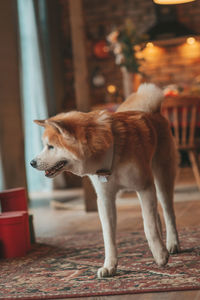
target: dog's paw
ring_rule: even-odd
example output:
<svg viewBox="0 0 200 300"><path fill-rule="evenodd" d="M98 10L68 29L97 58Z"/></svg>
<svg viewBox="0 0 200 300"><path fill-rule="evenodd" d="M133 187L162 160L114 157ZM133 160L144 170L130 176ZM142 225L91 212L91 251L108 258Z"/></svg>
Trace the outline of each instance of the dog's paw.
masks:
<svg viewBox="0 0 200 300"><path fill-rule="evenodd" d="M161 267L161 266L165 266L167 264L169 257L169 252L166 250L164 250L159 256L155 258L155 260L157 264L157 265Z"/></svg>
<svg viewBox="0 0 200 300"><path fill-rule="evenodd" d="M180 252L180 247L178 243L174 243L176 244L171 244L167 245L167 248L170 254L175 254Z"/></svg>
<svg viewBox="0 0 200 300"><path fill-rule="evenodd" d="M98 278L110 277L115 275L116 273L116 267L106 268L108 267L101 267L100 269L99 267L97 274Z"/></svg>

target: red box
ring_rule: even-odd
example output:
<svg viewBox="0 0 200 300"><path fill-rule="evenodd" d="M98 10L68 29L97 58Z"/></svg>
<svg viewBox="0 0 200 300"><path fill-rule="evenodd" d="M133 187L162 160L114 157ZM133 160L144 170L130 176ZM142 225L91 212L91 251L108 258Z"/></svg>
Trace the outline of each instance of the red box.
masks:
<svg viewBox="0 0 200 300"><path fill-rule="evenodd" d="M5 190L2 192L0 192L0 199L2 212L15 211L26 211L28 210L27 201L26 189L24 188L17 188L13 189Z"/></svg>
<svg viewBox="0 0 200 300"><path fill-rule="evenodd" d="M24 228L25 235L26 241L26 251L29 251L31 248L30 234L29 223L29 217L28 212L24 211L16 211L12 212L8 212L1 214L0 213L0 218L3 215L7 216L8 218L12 218L13 215L15 217L16 214L19 214L23 216ZM1 229L1 222L0 224L0 231Z"/></svg>
<svg viewBox="0 0 200 300"><path fill-rule="evenodd" d="M0 257L5 258L20 257L25 255L27 251L27 232L25 224L25 216L24 212L14 212L10 213L4 213L0 214Z"/></svg>

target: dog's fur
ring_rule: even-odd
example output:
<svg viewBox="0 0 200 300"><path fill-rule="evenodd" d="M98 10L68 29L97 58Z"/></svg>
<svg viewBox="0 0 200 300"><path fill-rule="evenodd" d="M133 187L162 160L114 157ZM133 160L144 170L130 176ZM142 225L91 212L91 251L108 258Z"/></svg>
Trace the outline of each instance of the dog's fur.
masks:
<svg viewBox="0 0 200 300"><path fill-rule="evenodd" d="M87 113L75 112L63 113L45 120L34 122L45 127L43 139L44 149L34 160L33 166L40 170L45 170L46 176L53 177L65 170L81 176L88 175L93 183L97 196L98 209L102 226L105 248L105 261L103 267L98 270L98 277L111 276L115 274L117 266L117 252L115 239L116 225L115 195L123 187L136 191L141 204L144 223L144 229L148 243L156 263L160 266L166 265L170 253L179 252L179 244L175 221L175 217L173 205L173 194L176 169L176 154L173 139L167 121L160 115L160 108L163 97L162 91L153 84L144 84L139 87L138 92L133 94L119 107L117 112L112 114L105 111L96 111ZM163 242L160 219L157 210L157 195L162 205L166 226L166 247ZM109 172L105 170L105 165L110 168Z"/></svg>

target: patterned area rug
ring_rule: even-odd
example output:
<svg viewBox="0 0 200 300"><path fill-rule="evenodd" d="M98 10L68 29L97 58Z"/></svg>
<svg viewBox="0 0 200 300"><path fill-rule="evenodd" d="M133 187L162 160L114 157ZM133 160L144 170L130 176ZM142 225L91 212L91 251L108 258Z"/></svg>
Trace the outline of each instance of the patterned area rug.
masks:
<svg viewBox="0 0 200 300"><path fill-rule="evenodd" d="M114 278L98 279L96 275L97 269L102 266L104 253L101 232L79 234L71 236L64 236L51 239L40 239L29 254L25 258L21 258L8 260L0 260L0 299L13 299L17 298L24 299L54 299L72 297L140 293L158 291L168 291L200 289L200 245L199 241L200 233L200 229L189 229L181 232L180 237L182 252L177 255L171 256L168 265L162 268L158 267L153 261L152 257L147 245L143 232L130 233L125 232L118 235L119 265L117 274Z"/></svg>

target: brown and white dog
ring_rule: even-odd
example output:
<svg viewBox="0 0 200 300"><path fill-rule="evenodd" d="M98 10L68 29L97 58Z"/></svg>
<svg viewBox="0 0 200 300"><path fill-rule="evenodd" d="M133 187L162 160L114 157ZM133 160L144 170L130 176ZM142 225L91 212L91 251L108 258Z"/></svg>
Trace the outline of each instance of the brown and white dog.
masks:
<svg viewBox="0 0 200 300"><path fill-rule="evenodd" d="M31 165L39 170L45 171L46 177L53 177L66 170L81 176L89 175L97 194L98 209L103 231L105 250L105 259L103 267L98 270L98 277L112 276L116 273L117 263L117 251L115 238L116 232L116 214L115 201L116 193L122 188L128 188L136 191L141 204L144 224L144 229L150 249L157 264L161 266L166 264L170 253L175 253L179 251L179 244L173 205L173 194L176 169L176 154L173 140L168 123L160 114L160 108L163 97L162 91L153 84L142 84L136 93L132 94L118 109L118 111L112 114L105 111L97 111L86 113L74 111L57 115L46 120L36 120L35 122L45 128L43 139L44 149L35 159L31 161ZM157 209L157 195L163 208L166 227L166 247L163 242L161 224Z"/></svg>

